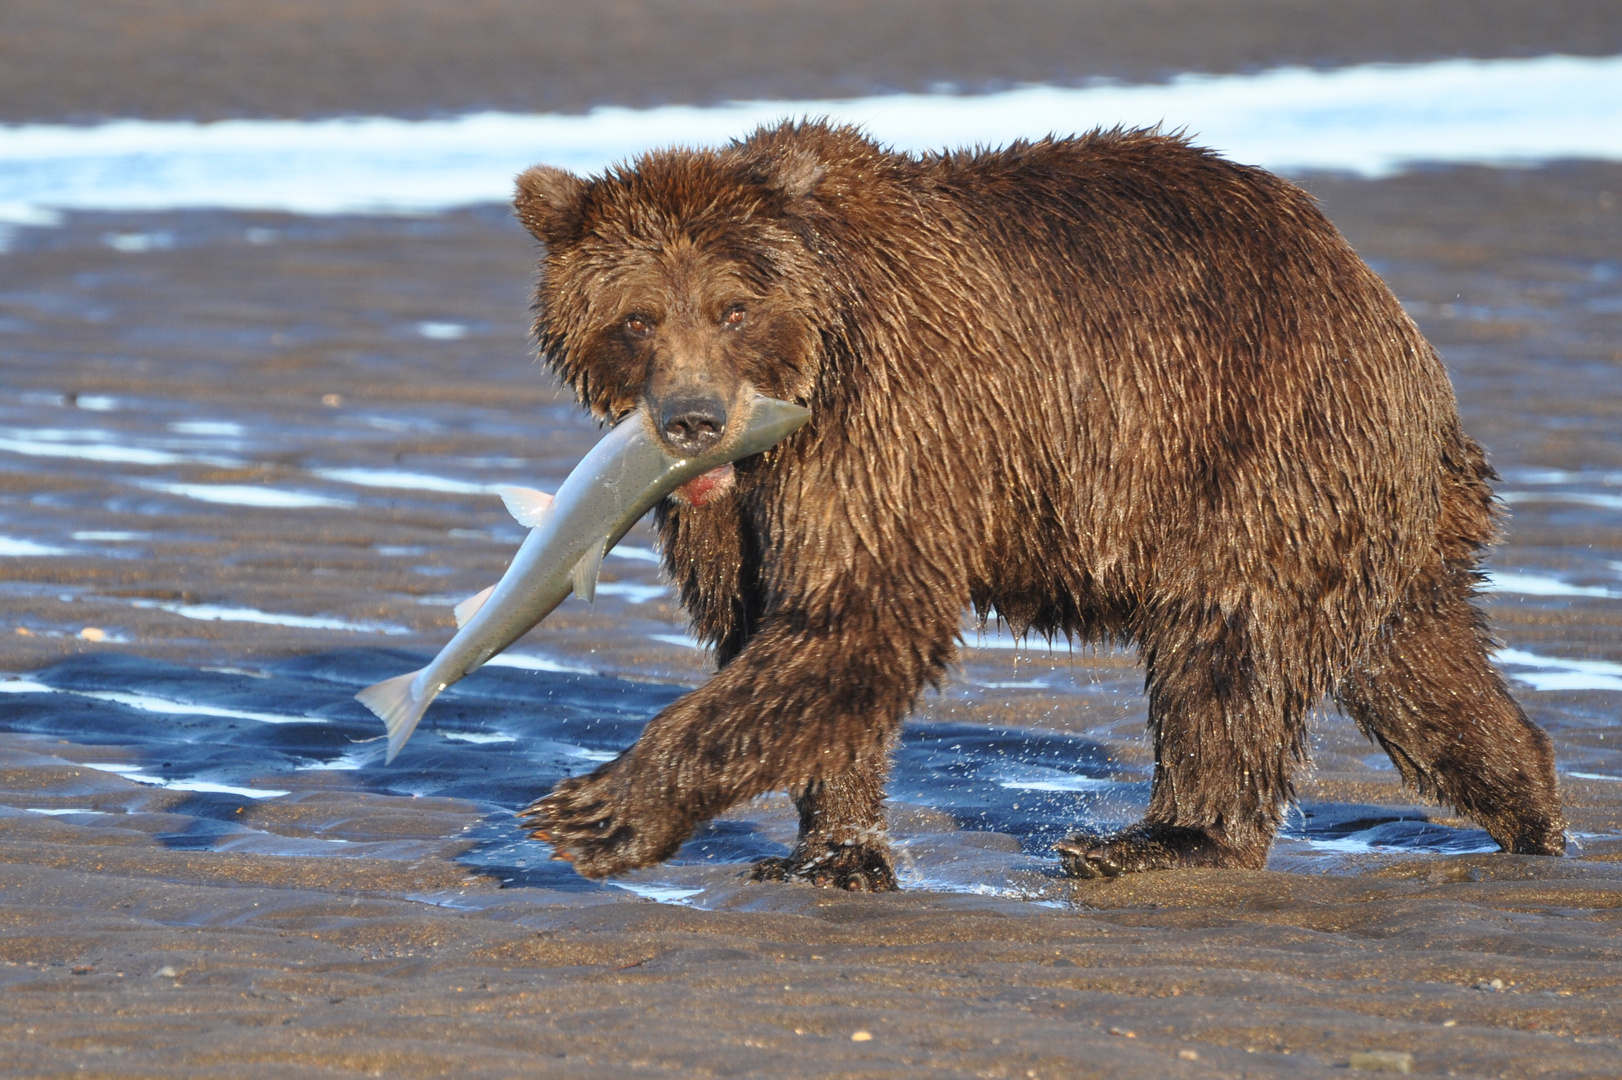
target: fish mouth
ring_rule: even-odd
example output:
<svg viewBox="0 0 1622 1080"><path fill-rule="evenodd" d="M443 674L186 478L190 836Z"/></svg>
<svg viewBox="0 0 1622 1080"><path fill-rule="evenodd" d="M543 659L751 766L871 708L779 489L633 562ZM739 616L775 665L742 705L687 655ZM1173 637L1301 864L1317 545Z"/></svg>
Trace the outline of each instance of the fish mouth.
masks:
<svg viewBox="0 0 1622 1080"><path fill-rule="evenodd" d="M676 489L674 493L682 502L697 508L702 508L718 500L733 488L735 481L735 471L732 463L727 463L699 475Z"/></svg>

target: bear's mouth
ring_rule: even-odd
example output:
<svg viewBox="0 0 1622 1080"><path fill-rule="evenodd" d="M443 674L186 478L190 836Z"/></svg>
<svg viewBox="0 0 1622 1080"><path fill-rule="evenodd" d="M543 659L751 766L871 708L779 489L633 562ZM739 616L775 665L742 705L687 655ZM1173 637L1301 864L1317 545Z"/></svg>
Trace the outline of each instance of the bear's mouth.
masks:
<svg viewBox="0 0 1622 1080"><path fill-rule="evenodd" d="M677 488L674 494L683 501L694 507L703 507L717 500L733 486L735 472L731 462L701 474Z"/></svg>

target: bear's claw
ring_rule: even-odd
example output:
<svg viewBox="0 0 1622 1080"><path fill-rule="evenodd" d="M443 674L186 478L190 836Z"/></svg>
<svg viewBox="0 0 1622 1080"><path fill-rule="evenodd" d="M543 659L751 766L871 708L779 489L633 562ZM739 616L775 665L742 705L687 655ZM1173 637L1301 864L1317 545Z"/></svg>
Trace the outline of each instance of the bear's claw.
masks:
<svg viewBox="0 0 1622 1080"><path fill-rule="evenodd" d="M554 859L570 862L580 874L594 879L669 859L691 831L691 823L659 806L654 814L640 814L634 802L619 797L619 785L612 763L590 775L570 778L557 785L551 793L519 812L532 837L552 845Z"/></svg>
<svg viewBox="0 0 1622 1080"><path fill-rule="evenodd" d="M1059 855L1062 867L1071 876L1084 879L1113 878L1123 873L1123 867L1109 855L1106 849L1090 839L1080 842L1081 838L1055 843L1054 849Z"/></svg>
<svg viewBox="0 0 1622 1080"><path fill-rule="evenodd" d="M1115 878L1124 874L1164 869L1201 867L1212 868L1226 867L1260 869L1265 863L1270 837L1260 836L1248 846L1239 846L1217 831L1204 828L1142 822L1106 837L1084 831L1053 846L1067 875L1083 879Z"/></svg>
<svg viewBox="0 0 1622 1080"><path fill-rule="evenodd" d="M826 848L814 855L798 850L790 856L768 858L756 863L749 875L749 880L757 882L803 882L822 887L854 892L881 892L898 891L898 886L888 850L857 844Z"/></svg>

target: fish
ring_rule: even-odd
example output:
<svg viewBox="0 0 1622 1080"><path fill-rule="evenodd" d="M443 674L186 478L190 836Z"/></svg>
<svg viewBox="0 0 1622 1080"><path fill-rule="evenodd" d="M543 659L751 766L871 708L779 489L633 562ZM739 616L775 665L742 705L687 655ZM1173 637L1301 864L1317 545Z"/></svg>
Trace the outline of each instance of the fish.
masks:
<svg viewBox="0 0 1622 1080"><path fill-rule="evenodd" d="M647 511L668 494L711 471L774 446L811 419L809 410L795 404L756 394L737 434L703 454L677 457L660 441L644 408L638 407L615 425L577 465L553 496L528 488L508 487L499 491L514 518L531 529L500 581L456 606L458 631L426 667L373 684L354 696L384 722L388 736L387 764L394 760L438 693L476 670L543 620L571 593L592 602L602 558Z"/></svg>

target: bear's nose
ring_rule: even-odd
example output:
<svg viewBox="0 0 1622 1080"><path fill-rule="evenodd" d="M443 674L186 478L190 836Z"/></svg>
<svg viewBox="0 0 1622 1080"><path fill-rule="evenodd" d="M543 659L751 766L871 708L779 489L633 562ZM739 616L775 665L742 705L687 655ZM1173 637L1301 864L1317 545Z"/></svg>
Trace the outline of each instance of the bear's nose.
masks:
<svg viewBox="0 0 1622 1080"><path fill-rule="evenodd" d="M727 417L725 408L719 399L707 396L684 396L668 400L660 414L661 427L667 442L682 454L696 455L712 448L722 439Z"/></svg>

